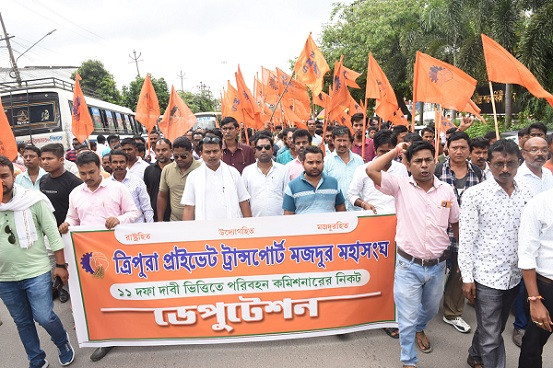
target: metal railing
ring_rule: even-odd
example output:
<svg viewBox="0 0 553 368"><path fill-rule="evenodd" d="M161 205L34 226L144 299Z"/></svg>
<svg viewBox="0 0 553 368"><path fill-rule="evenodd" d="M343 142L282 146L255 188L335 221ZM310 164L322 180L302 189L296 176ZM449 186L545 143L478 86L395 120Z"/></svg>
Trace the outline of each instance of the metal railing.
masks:
<svg viewBox="0 0 553 368"><path fill-rule="evenodd" d="M47 88L56 88L65 90L73 93L74 83L57 78L53 77L49 77L47 78L43 78L23 80L20 87L16 81L10 82L4 82L0 83L0 93L14 93L22 91L27 91L36 89ZM101 99L101 96L97 92L84 88L82 88L84 94L96 98Z"/></svg>

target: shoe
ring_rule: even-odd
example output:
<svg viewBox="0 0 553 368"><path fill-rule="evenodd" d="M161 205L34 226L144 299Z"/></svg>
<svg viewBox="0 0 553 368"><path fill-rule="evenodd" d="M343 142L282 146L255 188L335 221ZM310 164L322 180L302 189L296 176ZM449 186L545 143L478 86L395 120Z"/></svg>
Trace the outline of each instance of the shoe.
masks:
<svg viewBox="0 0 553 368"><path fill-rule="evenodd" d="M484 368L484 366L482 362L477 360L470 355L469 355L467 359L467 363L470 367L475 368Z"/></svg>
<svg viewBox="0 0 553 368"><path fill-rule="evenodd" d="M37 366L39 368L47 368L49 367L49 363L45 358L42 363Z"/></svg>
<svg viewBox="0 0 553 368"><path fill-rule="evenodd" d="M62 288L60 288L59 293L59 301L62 303L66 303L69 299L69 292Z"/></svg>
<svg viewBox="0 0 553 368"><path fill-rule="evenodd" d="M513 341L516 346L521 347L522 343L522 339L525 334L525 330L523 329L516 329L516 327L513 331L512 338Z"/></svg>
<svg viewBox="0 0 553 368"><path fill-rule="evenodd" d="M108 353L113 347L102 347L95 349L95 350L90 357L90 359L94 362L101 360L104 356L105 357Z"/></svg>
<svg viewBox="0 0 553 368"><path fill-rule="evenodd" d="M73 348L71 345L68 335L66 333L67 339L67 341L61 349L58 346L59 361L62 366L66 366L70 365L73 361L75 357L75 353Z"/></svg>
<svg viewBox="0 0 553 368"><path fill-rule="evenodd" d="M457 330L462 333L466 333L470 332L471 328L461 317L456 317L452 319L447 319L444 315L443 320L444 322L451 325Z"/></svg>

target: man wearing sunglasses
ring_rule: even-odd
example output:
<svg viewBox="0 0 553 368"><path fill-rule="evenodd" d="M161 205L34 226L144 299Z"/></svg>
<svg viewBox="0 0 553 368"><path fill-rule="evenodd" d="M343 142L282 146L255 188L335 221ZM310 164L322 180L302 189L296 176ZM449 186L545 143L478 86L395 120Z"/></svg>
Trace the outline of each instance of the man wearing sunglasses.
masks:
<svg viewBox="0 0 553 368"><path fill-rule="evenodd" d="M48 367L45 352L41 349L35 323L39 323L50 335L59 352L59 361L62 366L72 364L75 354L62 323L53 310L51 286L51 267L43 238L47 236L56 261L56 266L53 272L53 277L60 277L63 283L67 283L68 277L63 251L64 244L57 230L56 220L53 214L54 209L45 195L39 191L26 189L14 183L14 166L6 156L0 156L0 179L2 183L2 201L0 205L0 296L13 318L30 363L30 367Z"/></svg>
<svg viewBox="0 0 553 368"><path fill-rule="evenodd" d="M253 217L283 215L282 204L284 191L289 181L288 177L288 173L284 166L272 160L274 150L272 137L268 135L258 133L254 140L257 162L246 167L242 174L242 178L247 189L251 196L250 203Z"/></svg>
<svg viewBox="0 0 553 368"><path fill-rule="evenodd" d="M189 174L185 187L181 202L184 206L183 221L198 220L228 219L252 216L249 202L250 196L237 169L227 164L221 160L222 154L222 140L216 136L208 135L202 141L201 148L203 163L198 169Z"/></svg>

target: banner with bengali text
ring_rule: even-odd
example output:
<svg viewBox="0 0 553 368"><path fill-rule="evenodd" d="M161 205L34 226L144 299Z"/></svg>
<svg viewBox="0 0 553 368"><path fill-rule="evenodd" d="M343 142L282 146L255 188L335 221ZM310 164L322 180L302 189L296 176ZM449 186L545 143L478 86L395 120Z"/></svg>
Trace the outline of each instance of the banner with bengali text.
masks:
<svg viewBox="0 0 553 368"><path fill-rule="evenodd" d="M75 227L64 236L66 260L69 264L71 297L78 341L81 347L223 343L262 340L272 340L338 334L383 327L397 327L393 294L393 276L395 261L395 215L372 215L365 211L225 220L118 225L114 231Z"/></svg>

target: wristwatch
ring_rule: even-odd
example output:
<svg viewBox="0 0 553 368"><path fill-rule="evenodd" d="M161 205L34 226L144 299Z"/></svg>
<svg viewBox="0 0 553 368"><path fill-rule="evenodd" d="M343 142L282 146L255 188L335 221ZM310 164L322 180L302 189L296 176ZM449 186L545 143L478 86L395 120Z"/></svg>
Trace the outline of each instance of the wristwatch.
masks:
<svg viewBox="0 0 553 368"><path fill-rule="evenodd" d="M60 264L56 263L55 266L57 268L62 268L67 270L67 263L63 264Z"/></svg>

